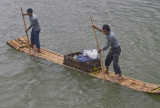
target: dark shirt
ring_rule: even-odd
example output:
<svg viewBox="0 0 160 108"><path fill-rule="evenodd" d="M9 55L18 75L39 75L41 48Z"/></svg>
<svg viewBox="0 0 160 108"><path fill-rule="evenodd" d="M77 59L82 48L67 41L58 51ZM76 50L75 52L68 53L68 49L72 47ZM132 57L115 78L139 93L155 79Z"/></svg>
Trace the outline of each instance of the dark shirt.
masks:
<svg viewBox="0 0 160 108"><path fill-rule="evenodd" d="M41 30L38 20L35 14L32 14L32 16L29 16L30 21L33 29L35 31Z"/></svg>
<svg viewBox="0 0 160 108"><path fill-rule="evenodd" d="M114 32L110 31L110 32L107 36L106 34L107 40L108 40L106 44L102 49L102 51L107 50L111 45L111 48L116 48L120 46L120 44L119 44Z"/></svg>

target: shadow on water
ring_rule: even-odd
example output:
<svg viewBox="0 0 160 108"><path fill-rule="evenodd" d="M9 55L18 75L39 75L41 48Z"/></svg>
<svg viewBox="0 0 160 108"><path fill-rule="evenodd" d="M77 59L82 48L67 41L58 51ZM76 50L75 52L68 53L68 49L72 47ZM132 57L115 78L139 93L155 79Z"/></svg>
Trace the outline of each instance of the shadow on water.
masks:
<svg viewBox="0 0 160 108"><path fill-rule="evenodd" d="M148 94L148 96L152 99L157 102L160 102L160 95L158 95Z"/></svg>

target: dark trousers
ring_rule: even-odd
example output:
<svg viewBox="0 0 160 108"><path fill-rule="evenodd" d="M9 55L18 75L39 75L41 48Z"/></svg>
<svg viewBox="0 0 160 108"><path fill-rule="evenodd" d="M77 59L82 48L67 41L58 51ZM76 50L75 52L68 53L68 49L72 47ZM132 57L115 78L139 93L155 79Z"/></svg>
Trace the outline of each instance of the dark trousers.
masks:
<svg viewBox="0 0 160 108"><path fill-rule="evenodd" d="M31 45L36 45L36 48L40 48L40 44L39 37L40 30L36 31L35 32L32 28L31 35Z"/></svg>
<svg viewBox="0 0 160 108"><path fill-rule="evenodd" d="M105 64L106 66L110 66L110 65L113 60L113 66L115 73L116 74L117 74L121 73L120 66L118 65L120 53L121 53L121 50L120 46L117 48L111 48L108 54L107 55L106 59L105 60Z"/></svg>

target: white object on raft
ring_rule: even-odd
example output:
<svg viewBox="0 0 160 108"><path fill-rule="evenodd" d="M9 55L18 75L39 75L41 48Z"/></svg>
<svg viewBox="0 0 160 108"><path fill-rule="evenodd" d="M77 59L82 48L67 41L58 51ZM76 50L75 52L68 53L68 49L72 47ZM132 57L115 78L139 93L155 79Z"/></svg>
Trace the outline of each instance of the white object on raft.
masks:
<svg viewBox="0 0 160 108"><path fill-rule="evenodd" d="M93 49L89 50L83 50L82 52L84 56L87 56L92 59L97 59L98 57L98 51L96 49Z"/></svg>

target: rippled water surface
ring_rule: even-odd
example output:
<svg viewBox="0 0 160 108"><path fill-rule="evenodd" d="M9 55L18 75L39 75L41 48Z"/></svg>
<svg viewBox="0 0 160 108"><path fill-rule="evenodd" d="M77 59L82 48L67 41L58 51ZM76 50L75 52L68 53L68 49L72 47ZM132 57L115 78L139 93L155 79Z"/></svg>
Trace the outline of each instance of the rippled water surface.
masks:
<svg viewBox="0 0 160 108"><path fill-rule="evenodd" d="M0 108L152 108L160 108L160 97L147 94L136 91L108 81L104 86L103 80L92 77L80 72L65 68L56 64L37 58L29 59L29 56L14 50L6 45L6 41L25 35L23 22L21 16L20 7L23 7L24 11L31 7L38 17L42 29L40 35L41 46L59 53L65 54L86 49L96 48L96 43L94 38L90 20L88 14L92 14L95 25L102 27L102 25L106 23L110 25L112 30L116 33L118 39L121 45L122 51L120 58L120 64L123 74L127 76L151 83L160 84L160 73L159 69L160 63L160 10L160 0L0 0L0 15L1 13L0 22L0 67ZM101 48L106 42L105 36L97 31L99 41ZM103 61L108 51L102 53ZM27 16L25 17L28 27L30 23ZM113 71L112 65L110 70Z"/></svg>

